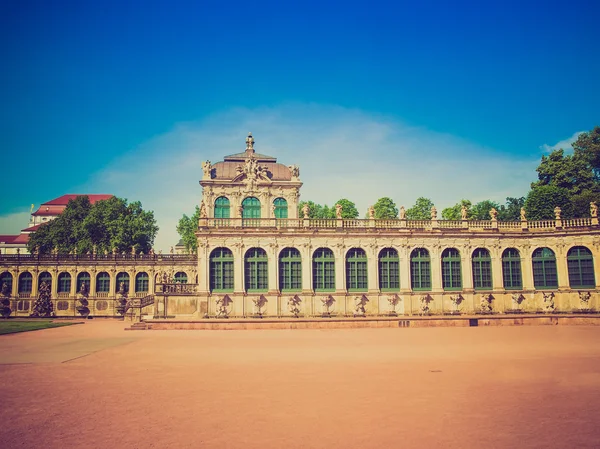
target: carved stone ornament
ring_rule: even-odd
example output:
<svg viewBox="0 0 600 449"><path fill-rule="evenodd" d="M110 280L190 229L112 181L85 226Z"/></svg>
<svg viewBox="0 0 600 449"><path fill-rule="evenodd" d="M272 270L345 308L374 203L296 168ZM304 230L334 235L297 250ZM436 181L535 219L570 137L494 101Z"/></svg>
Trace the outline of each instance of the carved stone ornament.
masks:
<svg viewBox="0 0 600 449"><path fill-rule="evenodd" d="M520 310L520 307L525 298L522 293L513 293L511 296L512 301L513 305L513 309L518 310Z"/></svg>
<svg viewBox="0 0 600 449"><path fill-rule="evenodd" d="M396 308L397 304L401 301L401 298L396 294L390 296L388 296L387 299L389 307L388 312L389 315L397 316Z"/></svg>
<svg viewBox="0 0 600 449"><path fill-rule="evenodd" d="M431 209L430 214L431 212L431 220L437 220L437 210L434 205L433 207L432 205Z"/></svg>
<svg viewBox="0 0 600 449"><path fill-rule="evenodd" d="M426 315L430 313L430 309L429 305L433 300L433 298L428 294L424 295L423 295L419 297L420 304L420 313Z"/></svg>
<svg viewBox="0 0 600 449"><path fill-rule="evenodd" d="M207 214L206 206L204 201L202 201L200 207L200 218L203 219L207 218L208 215Z"/></svg>
<svg viewBox="0 0 600 449"><path fill-rule="evenodd" d="M494 208L492 207L489 212L490 216L492 221L497 221L497 219L498 211Z"/></svg>
<svg viewBox="0 0 600 449"><path fill-rule="evenodd" d="M302 210L304 217L302 218L307 219L309 218L309 216L310 208L307 202L303 206Z"/></svg>
<svg viewBox="0 0 600 449"><path fill-rule="evenodd" d="M591 308L590 307L591 292L587 291L579 291L578 294L580 301L580 306L581 310L587 311Z"/></svg>
<svg viewBox="0 0 600 449"><path fill-rule="evenodd" d="M229 306L233 301L232 300L228 295L216 299L217 312L216 315L217 318L228 318L230 313Z"/></svg>
<svg viewBox="0 0 600 449"><path fill-rule="evenodd" d="M202 179L210 179L212 176L212 166L210 162L211 161L206 161L202 162L202 171L204 175Z"/></svg>
<svg viewBox="0 0 600 449"><path fill-rule="evenodd" d="M480 304L481 312L484 313L492 313L492 304L493 298L492 294L483 294L481 295Z"/></svg>
<svg viewBox="0 0 600 449"><path fill-rule="evenodd" d="M597 218L598 216L598 207L596 203L596 202L591 201L593 202L590 202L590 216L593 218Z"/></svg>
<svg viewBox="0 0 600 449"><path fill-rule="evenodd" d="M335 299L330 295L328 295L321 298L322 306L322 316L326 317L330 317L331 315L331 308L335 302Z"/></svg>
<svg viewBox="0 0 600 449"><path fill-rule="evenodd" d="M299 173L300 173L298 165L291 165L287 167L290 169L292 180L296 180L298 179L300 175Z"/></svg>
<svg viewBox="0 0 600 449"><path fill-rule="evenodd" d="M457 294L455 295L451 295L450 298L454 308L453 313L459 313L460 308L460 304L462 303L464 299L462 295L461 294Z"/></svg>
<svg viewBox="0 0 600 449"><path fill-rule="evenodd" d="M560 220L561 218L561 208L558 206L557 205L554 209L555 218L556 220Z"/></svg>
<svg viewBox="0 0 600 449"><path fill-rule="evenodd" d="M342 219L342 205L338 203L335 207L336 207L336 218L338 219Z"/></svg>
<svg viewBox="0 0 600 449"><path fill-rule="evenodd" d="M300 313L300 310L299 306L301 302L301 298L300 298L297 295L289 297L287 304L288 309L291 314L297 319Z"/></svg>
<svg viewBox="0 0 600 449"><path fill-rule="evenodd" d="M263 307L267 304L268 300L267 299L264 295L260 295L259 297L255 298L252 299L253 305L253 312L255 316L262 317L263 315Z"/></svg>
<svg viewBox="0 0 600 449"><path fill-rule="evenodd" d="M404 207L405 206L401 206L399 210L399 219L403 219L402 220L406 219L406 211Z"/></svg>
<svg viewBox="0 0 600 449"><path fill-rule="evenodd" d="M544 312L549 313L554 312L555 310L554 292L543 292L543 306Z"/></svg>
<svg viewBox="0 0 600 449"><path fill-rule="evenodd" d="M356 296L354 299L354 316L365 317L366 313L366 305L369 301L369 299L364 295L360 295L362 296Z"/></svg>

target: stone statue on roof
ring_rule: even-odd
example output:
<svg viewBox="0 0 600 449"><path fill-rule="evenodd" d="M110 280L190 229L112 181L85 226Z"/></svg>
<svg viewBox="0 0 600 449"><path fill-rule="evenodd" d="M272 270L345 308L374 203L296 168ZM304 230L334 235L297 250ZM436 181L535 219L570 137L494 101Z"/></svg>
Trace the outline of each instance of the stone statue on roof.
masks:
<svg viewBox="0 0 600 449"><path fill-rule="evenodd" d="M403 219L402 220L406 219L406 211L404 207L405 206L401 206L399 210L399 219Z"/></svg>
<svg viewBox="0 0 600 449"><path fill-rule="evenodd" d="M554 209L555 218L556 220L560 220L561 218L561 208L558 206L557 205Z"/></svg>
<svg viewBox="0 0 600 449"><path fill-rule="evenodd" d="M596 203L597 202L590 202L590 214L592 218L597 218L598 216L598 207Z"/></svg>
<svg viewBox="0 0 600 449"><path fill-rule="evenodd" d="M212 166L210 161L209 160L202 162L203 175L204 173L203 179L210 179L211 177Z"/></svg>
<svg viewBox="0 0 600 449"><path fill-rule="evenodd" d="M254 150L253 146L255 141L251 133L252 132L249 132L247 137L245 141L246 141L246 151L249 152L254 152Z"/></svg>
<svg viewBox="0 0 600 449"><path fill-rule="evenodd" d="M490 216L492 221L496 221L498 213L496 209L492 207L489 212Z"/></svg>
<svg viewBox="0 0 600 449"><path fill-rule="evenodd" d="M335 207L336 207L336 218L338 219L342 219L342 205L338 203Z"/></svg>

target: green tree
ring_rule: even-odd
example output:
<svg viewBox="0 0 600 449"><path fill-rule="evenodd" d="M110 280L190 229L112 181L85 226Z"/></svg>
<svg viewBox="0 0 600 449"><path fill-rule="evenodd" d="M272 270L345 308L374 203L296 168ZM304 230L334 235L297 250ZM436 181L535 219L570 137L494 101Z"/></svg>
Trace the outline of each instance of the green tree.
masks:
<svg viewBox="0 0 600 449"><path fill-rule="evenodd" d="M180 236L185 246L186 250L190 253L197 253L197 238L195 234L198 228L198 224L200 217L200 209L198 205L196 205L194 214L190 217L184 214L179 221L176 229Z"/></svg>
<svg viewBox="0 0 600 449"><path fill-rule="evenodd" d="M468 211L467 218L471 218L471 213L470 208L472 204L470 200L462 199L461 201L453 206L443 209L442 214L442 218L446 220L462 220L462 205L466 206Z"/></svg>
<svg viewBox="0 0 600 449"><path fill-rule="evenodd" d="M573 217L590 217L590 202L595 202L600 206L600 192L597 192L586 190L577 195L571 196L571 201L573 209Z"/></svg>
<svg viewBox="0 0 600 449"><path fill-rule="evenodd" d="M472 207L471 212L471 218L475 220L490 220L491 218L489 213L492 208L499 209L500 207L498 203L490 200L484 200L477 203Z"/></svg>
<svg viewBox="0 0 600 449"><path fill-rule="evenodd" d="M418 197L415 204L410 208L406 210L406 218L410 220L422 220L431 219L431 209L434 205L430 199L422 197Z"/></svg>
<svg viewBox="0 0 600 449"><path fill-rule="evenodd" d="M354 203L347 199L339 199L330 210L332 210L335 217L336 209L336 205L339 204L342 206L342 218L347 219L353 219L358 217L359 213Z"/></svg>
<svg viewBox="0 0 600 449"><path fill-rule="evenodd" d="M524 208L525 201L525 197L516 198L512 197L506 197L506 205L501 205L498 211L498 219L502 221L520 221L520 211L523 206Z"/></svg>
<svg viewBox="0 0 600 449"><path fill-rule="evenodd" d="M587 156L582 152L577 152L572 155L565 155L563 148L552 152L547 156L543 154L541 162L537 169L538 175L538 181L531 184L531 188L534 189L539 186L548 185L552 185L567 189L570 195L575 195L587 190L598 190L598 183L596 177Z"/></svg>
<svg viewBox="0 0 600 449"><path fill-rule="evenodd" d="M393 219L398 218L398 209L396 205L392 199L388 197L381 197L373 206L374 210L376 219Z"/></svg>
<svg viewBox="0 0 600 449"><path fill-rule="evenodd" d="M600 127L596 126L593 130L580 134L576 142L572 144L574 150L574 154L578 155L589 162L595 173L596 177L600 176Z"/></svg>
<svg viewBox="0 0 600 449"><path fill-rule="evenodd" d="M562 211L561 217L570 219L573 215L573 207L570 199L568 189L551 185L541 185L530 191L525 201L525 207L528 220L534 220L555 219L554 208L558 205Z"/></svg>
<svg viewBox="0 0 600 449"><path fill-rule="evenodd" d="M133 246L137 252L149 252L152 247L158 229L153 212L143 210L140 201L127 204L127 200L114 197L106 200L99 201L91 205L87 196L80 196L70 201L62 214L55 219L39 227L37 231L31 234L28 244L29 251L38 250L40 254L46 254L55 249L60 253L66 253L77 250L78 254L91 252L95 246L98 253L110 252L115 248L120 252L129 252Z"/></svg>
<svg viewBox="0 0 600 449"><path fill-rule="evenodd" d="M335 218L335 209L330 210L328 206L324 205L317 204L312 201L301 201L298 205L298 209L299 217L302 218L305 216L302 210L305 204L308 204L309 208L309 218L314 219L326 219Z"/></svg>

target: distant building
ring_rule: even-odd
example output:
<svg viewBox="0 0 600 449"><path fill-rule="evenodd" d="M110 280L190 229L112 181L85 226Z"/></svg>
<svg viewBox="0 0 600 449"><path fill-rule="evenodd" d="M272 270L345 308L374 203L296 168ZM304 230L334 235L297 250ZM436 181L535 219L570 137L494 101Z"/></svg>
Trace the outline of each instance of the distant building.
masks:
<svg viewBox="0 0 600 449"><path fill-rule="evenodd" d="M98 201L112 198L115 195L105 194L67 194L42 204L34 213L33 211L34 205L32 205L29 226L21 231L21 233L16 235L0 235L0 252L4 254L17 254L17 249L20 254L28 254L27 245L30 234L38 229L41 224L48 222L58 217L65 209L69 201L80 196L88 196L91 205Z"/></svg>

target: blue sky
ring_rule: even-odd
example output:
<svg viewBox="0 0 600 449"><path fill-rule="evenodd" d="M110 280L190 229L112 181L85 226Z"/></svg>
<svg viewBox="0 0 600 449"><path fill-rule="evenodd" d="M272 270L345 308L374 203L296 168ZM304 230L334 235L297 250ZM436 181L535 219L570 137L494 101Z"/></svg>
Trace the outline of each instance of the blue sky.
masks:
<svg viewBox="0 0 600 449"><path fill-rule="evenodd" d="M409 207L419 195L432 198L440 210L465 197L475 201L525 195L542 153L559 142L566 146L574 134L600 125L600 58L595 57L600 40L599 1L405 2L163 2L9 1L0 3L0 43L3 69L0 73L0 146L2 150L0 233L16 232L27 224L28 207L67 193L111 193L142 202L145 208L155 210L161 229L157 245L166 249L176 237L172 226L182 214L191 212L200 195L201 161L241 151L246 132L255 134L257 150L277 156L285 164L300 163L303 182L302 198L332 202L343 196L354 200L362 211L384 194ZM360 172L360 190L352 175Z"/></svg>

